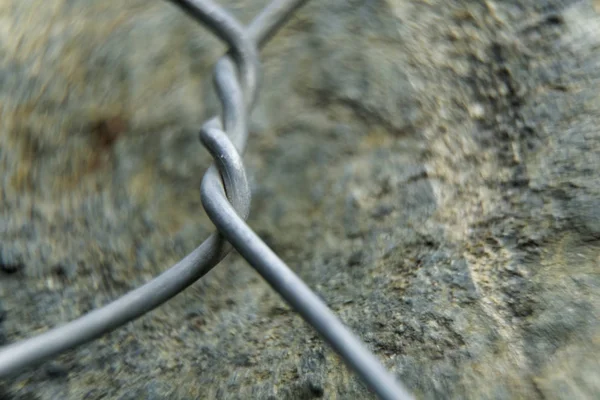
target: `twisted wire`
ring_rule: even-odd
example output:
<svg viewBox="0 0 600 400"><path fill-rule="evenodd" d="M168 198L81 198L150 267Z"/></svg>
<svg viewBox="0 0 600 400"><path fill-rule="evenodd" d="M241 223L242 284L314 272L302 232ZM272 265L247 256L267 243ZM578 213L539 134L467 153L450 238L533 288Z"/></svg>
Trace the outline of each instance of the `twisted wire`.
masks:
<svg viewBox="0 0 600 400"><path fill-rule="evenodd" d="M34 337L0 349L0 378L15 374L23 369L66 350L87 342L151 310L174 296L205 274L228 254L232 245L261 275L306 321L310 323L381 399L407 399L412 398L356 336L352 334L325 304L252 230L246 223L250 208L251 194L241 155L245 150L248 133L247 124L248 116L257 98L260 68L257 47L264 44L297 7L307 0L275 0L246 28L211 0L169 0L206 26L217 36L230 46L229 53L217 62L214 72L214 84L221 103L223 115L208 120L200 129L200 140L215 160L203 177L200 190L203 206L217 229L203 244L170 269L146 284L111 303L63 326Z"/></svg>
<svg viewBox="0 0 600 400"><path fill-rule="evenodd" d="M93 340L139 317L157 307L170 299L205 275L228 254L229 247L218 233L213 233L198 247L176 264L152 280L108 304L92 311L66 324L49 330L36 336L11 344L0 349L0 379L8 377L68 350ZM246 40L263 46L298 7L303 5L308 0L274 0L252 22L247 31ZM215 80L224 84L217 87L223 103L230 101L238 104L240 90L227 85L232 82L237 82L237 77L231 80L219 74L226 74L233 68L217 68ZM239 121L239 128L231 129L232 139L241 154L245 148L246 136L244 123ZM238 121L235 113L238 107L228 107L224 121L231 125ZM207 8L199 8L194 16L204 18L209 21L214 14L206 13ZM219 179L214 167L210 167L204 179ZM198 1L187 1L188 8L202 3ZM210 27L216 30L221 28L215 21ZM239 46L235 48L233 43L228 43L232 49L238 49L239 53L243 53ZM221 125L213 118L209 124ZM234 203L245 202L236 197ZM228 65L226 61L216 66ZM229 58L225 56L220 61ZM241 118L246 118L243 112Z"/></svg>

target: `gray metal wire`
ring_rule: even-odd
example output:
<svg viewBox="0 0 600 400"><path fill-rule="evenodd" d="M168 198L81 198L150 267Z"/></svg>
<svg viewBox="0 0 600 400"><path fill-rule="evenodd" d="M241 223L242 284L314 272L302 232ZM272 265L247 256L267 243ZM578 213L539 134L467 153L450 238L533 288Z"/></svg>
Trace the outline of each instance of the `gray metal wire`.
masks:
<svg viewBox="0 0 600 400"><path fill-rule="evenodd" d="M214 72L214 82L222 107L222 115L208 120L200 129L200 140L213 157L214 162L202 179L201 190L202 204L218 231L173 267L149 282L107 305L64 325L0 349L0 378L9 377L65 351L88 342L154 309L192 284L208 272L228 254L232 245L259 273L304 319L309 322L381 399L408 399L412 397L394 377L364 345L334 314L319 298L252 230L246 223L250 208L251 194L241 156L245 149L248 135L247 118L256 100L259 81L259 68L258 47L264 45L277 30L306 0L275 0L246 28L218 5L210 0L169 0L206 26L217 36L230 46L229 53L217 62Z"/></svg>

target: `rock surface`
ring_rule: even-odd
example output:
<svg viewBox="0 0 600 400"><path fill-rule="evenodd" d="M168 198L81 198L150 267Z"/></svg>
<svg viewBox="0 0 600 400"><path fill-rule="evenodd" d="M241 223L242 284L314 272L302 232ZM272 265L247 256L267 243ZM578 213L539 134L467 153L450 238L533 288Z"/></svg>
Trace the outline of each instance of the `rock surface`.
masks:
<svg viewBox="0 0 600 400"><path fill-rule="evenodd" d="M308 3L263 52L264 76L259 102L252 116L252 136L245 158L254 190L251 224L283 259L350 325L419 398L502 399L582 399L600 396L600 2L572 0L478 1L334 0ZM11 342L72 319L119 296L155 276L197 246L213 229L201 207L198 185L210 159L196 138L198 127L217 108L210 77L212 65L225 48L167 1L1 0L0 5L0 177L0 341ZM235 254L206 277L167 304L131 324L0 386L0 397L8 399L333 399L368 398L366 390L313 331ZM229 2L232 11L247 23L266 2Z"/></svg>

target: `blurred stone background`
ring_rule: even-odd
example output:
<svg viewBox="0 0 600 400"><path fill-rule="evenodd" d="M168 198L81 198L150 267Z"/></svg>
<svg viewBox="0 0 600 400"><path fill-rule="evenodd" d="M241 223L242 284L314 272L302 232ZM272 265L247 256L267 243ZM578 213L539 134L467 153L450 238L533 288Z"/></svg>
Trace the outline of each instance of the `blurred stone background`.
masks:
<svg viewBox="0 0 600 400"><path fill-rule="evenodd" d="M250 224L421 399L585 399L600 396L600 1L552 0L498 1L378 0L313 0L294 17L263 52L263 86L252 119L250 146L245 157L254 193ZM105 304L159 274L202 242L213 229L200 204L199 182L211 159L196 138L200 124L217 109L211 81L212 66L226 48L173 5L164 1L0 0L0 342L7 343L36 334ZM337 357L244 261L235 253L198 283L162 307L116 331L0 385L1 399L362 399L371 396ZM266 4L266 0L226 1L234 14L247 23Z"/></svg>

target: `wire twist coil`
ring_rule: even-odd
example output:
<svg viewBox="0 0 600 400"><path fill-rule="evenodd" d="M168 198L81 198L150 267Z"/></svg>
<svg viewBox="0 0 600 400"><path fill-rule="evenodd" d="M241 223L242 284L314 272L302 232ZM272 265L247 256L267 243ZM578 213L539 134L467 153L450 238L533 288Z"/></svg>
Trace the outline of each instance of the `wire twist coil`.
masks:
<svg viewBox="0 0 600 400"><path fill-rule="evenodd" d="M200 140L215 160L204 176L200 187L203 206L217 230L197 248L178 263L151 281L107 305L66 324L31 338L0 348L0 378L6 378L70 349L88 342L154 309L180 292L206 274L228 254L233 246L261 275L304 319L309 322L381 399L408 399L412 397L383 366L355 335L351 333L320 299L252 230L245 222L250 212L251 193L241 156L244 152L248 138L248 116L256 101L260 79L258 50L306 0L275 0L246 28L212 0L169 0L206 26L230 47L229 52L217 62L214 71L214 83L222 108L222 115L208 120L200 130Z"/></svg>

